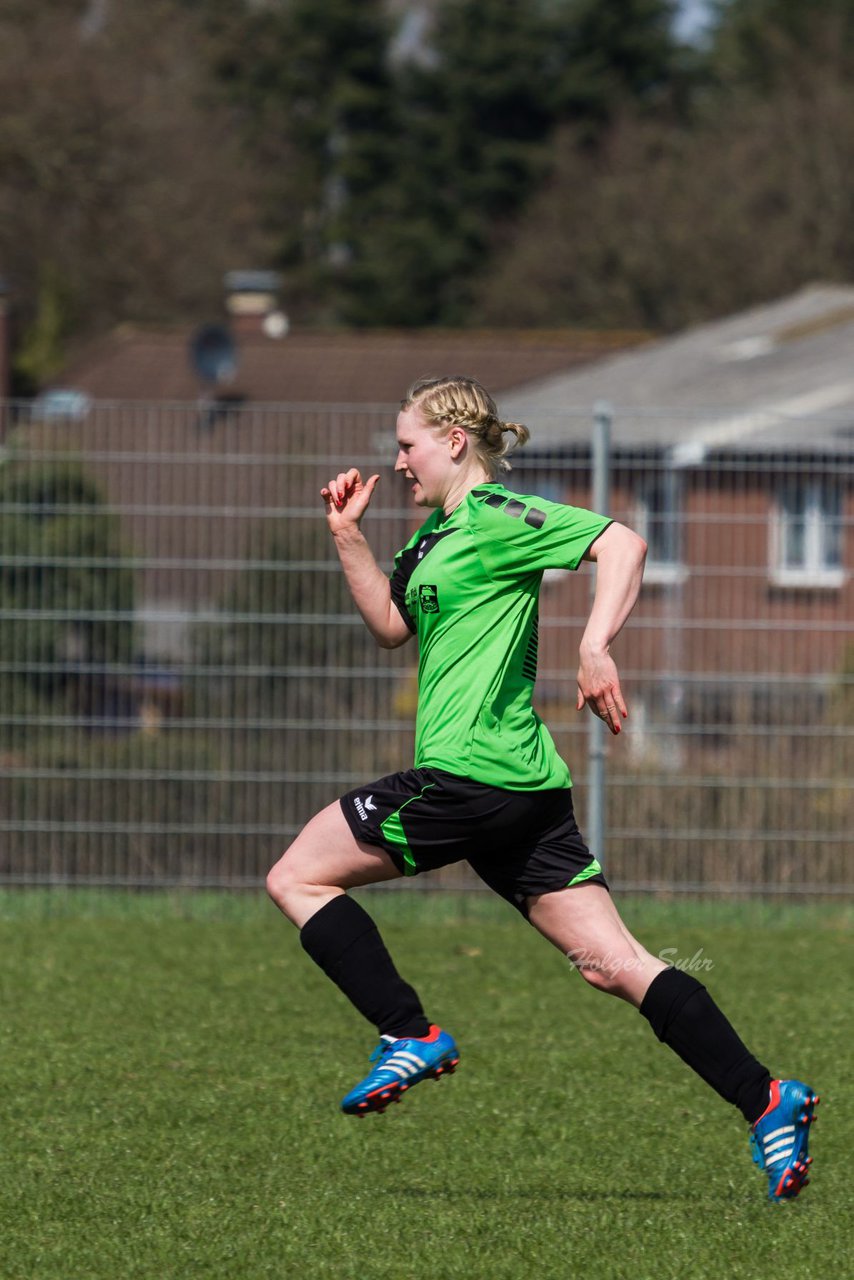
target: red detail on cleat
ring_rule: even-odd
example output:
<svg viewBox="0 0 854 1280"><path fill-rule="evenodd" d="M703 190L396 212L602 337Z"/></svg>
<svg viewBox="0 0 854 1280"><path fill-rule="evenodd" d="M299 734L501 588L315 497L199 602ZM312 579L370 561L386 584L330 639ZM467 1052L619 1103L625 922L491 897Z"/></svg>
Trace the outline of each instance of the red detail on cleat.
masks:
<svg viewBox="0 0 854 1280"><path fill-rule="evenodd" d="M412 1037L423 1043L433 1043L438 1039L441 1034L441 1028L431 1023L428 1035L423 1037Z"/></svg>
<svg viewBox="0 0 854 1280"><path fill-rule="evenodd" d="M779 1105L780 1097L780 1080L772 1080L770 1086L770 1099L768 1105L754 1123L754 1127L773 1109Z"/></svg>

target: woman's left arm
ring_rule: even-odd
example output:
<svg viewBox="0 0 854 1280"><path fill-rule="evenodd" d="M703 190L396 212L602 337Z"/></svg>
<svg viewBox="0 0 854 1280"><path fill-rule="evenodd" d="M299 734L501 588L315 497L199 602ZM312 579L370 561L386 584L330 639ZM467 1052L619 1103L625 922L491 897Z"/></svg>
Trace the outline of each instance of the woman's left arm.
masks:
<svg viewBox="0 0 854 1280"><path fill-rule="evenodd" d="M592 544L583 558L596 562L597 572L593 605L580 643L577 710L581 710L586 705L607 724L613 734L620 733L622 721L628 714L616 665L610 655L610 646L624 625L639 595L647 549L645 540L622 524L612 522Z"/></svg>

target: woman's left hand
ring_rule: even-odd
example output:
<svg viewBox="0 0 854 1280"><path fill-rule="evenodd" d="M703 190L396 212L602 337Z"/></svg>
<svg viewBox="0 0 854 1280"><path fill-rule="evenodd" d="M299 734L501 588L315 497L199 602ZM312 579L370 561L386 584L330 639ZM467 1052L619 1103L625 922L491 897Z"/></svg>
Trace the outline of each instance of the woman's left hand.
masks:
<svg viewBox="0 0 854 1280"><path fill-rule="evenodd" d="M617 667L608 652L582 654L577 677L578 692L577 710L582 710L586 704L593 713L603 720L614 735L620 734L623 720L629 715L622 692Z"/></svg>

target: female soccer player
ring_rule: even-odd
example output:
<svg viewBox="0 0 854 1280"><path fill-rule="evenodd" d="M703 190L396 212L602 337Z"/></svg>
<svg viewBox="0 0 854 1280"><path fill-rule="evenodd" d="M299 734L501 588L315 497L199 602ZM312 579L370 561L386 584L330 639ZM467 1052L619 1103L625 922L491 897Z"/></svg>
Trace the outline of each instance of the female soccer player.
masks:
<svg viewBox="0 0 854 1280"><path fill-rule="evenodd" d="M380 477L363 478L356 468L341 472L321 491L329 526L354 601L377 644L392 649L417 636L420 656L414 768L362 785L314 816L268 875L268 892L299 930L304 949L380 1033L372 1071L342 1099L346 1114L379 1113L419 1081L454 1070L460 1055L452 1035L428 1021L415 990L400 977L372 919L346 890L467 860L479 876L574 962L590 985L635 1005L661 1039L746 1118L756 1161L767 1171L771 1199L794 1198L808 1180L808 1132L817 1099L809 1086L794 1080L775 1080L748 1050L700 982L649 953L627 930L613 903L600 864L587 848L574 821L569 771L530 703L536 674L538 593L544 569L597 563L596 591L580 644L577 708L587 707L617 735L628 711L610 648L638 597L646 551L645 541L626 527L585 510L508 491L497 478L507 468L508 434L524 445L527 428L500 420L492 397L470 377L422 379L411 388L398 415L396 470L410 482L414 501L433 512L397 556L390 580L380 569L359 527Z"/></svg>

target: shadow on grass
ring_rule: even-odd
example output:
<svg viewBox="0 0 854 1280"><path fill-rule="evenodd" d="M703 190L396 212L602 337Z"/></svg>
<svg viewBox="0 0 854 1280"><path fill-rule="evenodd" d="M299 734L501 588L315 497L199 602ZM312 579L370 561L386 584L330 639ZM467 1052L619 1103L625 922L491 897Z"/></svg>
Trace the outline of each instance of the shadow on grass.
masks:
<svg viewBox="0 0 854 1280"><path fill-rule="evenodd" d="M526 1187L490 1189L486 1188L470 1189L460 1192L452 1188L424 1188L395 1186L394 1196L416 1200L453 1201L469 1200L487 1202L497 1202L503 1200L529 1200L541 1203L548 1201L558 1203L569 1201L605 1202L610 1201L639 1202L664 1202L693 1199L695 1194L687 1191L647 1191L631 1189L539 1188Z"/></svg>

